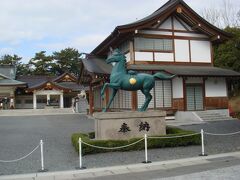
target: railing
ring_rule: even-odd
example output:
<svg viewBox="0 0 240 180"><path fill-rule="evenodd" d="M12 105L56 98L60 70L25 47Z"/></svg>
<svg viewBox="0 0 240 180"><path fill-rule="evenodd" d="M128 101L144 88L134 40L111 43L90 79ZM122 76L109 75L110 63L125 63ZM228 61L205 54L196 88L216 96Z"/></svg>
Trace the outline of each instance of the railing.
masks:
<svg viewBox="0 0 240 180"><path fill-rule="evenodd" d="M227 133L223 134L217 133L204 132L204 131L202 128L201 131L196 133L189 134L176 136L170 136L166 137L162 136L158 137L152 136L148 137L147 134L144 134L144 137L130 144L124 145L125 146L111 147L106 147L93 145L83 141L80 137L78 141L79 145L79 167L76 168L79 169L83 169L87 168L83 166L82 157L82 144L95 148L109 150L123 149L124 148L135 145L135 144L139 143L144 140L144 159L143 163L150 163L152 162L148 160L148 139L163 139L180 138L193 136L201 134L201 152L200 156L207 156L207 154L205 152L205 144L204 140L205 136L203 135L218 136L228 136L240 134L240 131L235 132L231 133ZM10 163L17 162L21 160L25 159L28 157L40 147L40 152L41 166L41 170L40 168L39 172L46 172L47 170L44 166L44 157L43 144L44 144L42 140L40 140L40 143L29 153L19 158L11 160L0 160L0 163Z"/></svg>
<svg viewBox="0 0 240 180"><path fill-rule="evenodd" d="M10 163L17 162L21 160L26 159L28 157L40 147L40 151L41 165L41 170L40 168L39 172L46 172L47 170L46 168L45 170L44 163L44 158L43 145L43 143L44 145L43 140L40 140L39 144L29 153L19 158L11 160L0 160L0 163Z"/></svg>
<svg viewBox="0 0 240 180"><path fill-rule="evenodd" d="M79 145L79 167L76 168L79 169L84 169L87 168L83 166L82 159L82 144L95 148L101 149L110 150L122 149L136 144L144 140L144 154L145 160L141 163L150 163L152 162L148 160L148 149L147 140L150 139L164 139L179 138L192 136L200 134L201 133L192 133L194 134L190 134L178 136L160 137L148 137L147 134L144 134L144 138L142 138L130 144L122 146L116 147L105 147L93 145L85 142L84 142L80 137L78 141Z"/></svg>
<svg viewBox="0 0 240 180"><path fill-rule="evenodd" d="M208 132L204 132L204 131L202 128L201 131L196 133L189 134L177 136L160 137L156 137L152 136L148 137L146 133L144 136L144 138L130 144L124 146L114 147L107 147L97 146L84 142L80 137L79 140L79 165L78 169L84 169L87 167L83 167L82 164L82 144L95 148L110 150L119 149L131 146L136 144L144 140L144 154L145 160L142 162L145 163L150 163L152 162L148 160L148 150L147 139L165 139L178 138L194 136L200 134L201 134L201 152L200 156L207 156L207 153L206 155L205 151L204 134L208 135L217 136L228 136L233 135L240 134L240 131L231 133L221 134L212 133Z"/></svg>

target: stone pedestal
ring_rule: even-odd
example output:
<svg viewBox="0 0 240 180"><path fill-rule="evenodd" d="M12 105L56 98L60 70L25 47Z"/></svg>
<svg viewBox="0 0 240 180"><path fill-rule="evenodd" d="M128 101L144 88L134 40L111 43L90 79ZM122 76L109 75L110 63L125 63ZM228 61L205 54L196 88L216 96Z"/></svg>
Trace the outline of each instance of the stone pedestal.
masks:
<svg viewBox="0 0 240 180"><path fill-rule="evenodd" d="M165 120L166 112L162 111L152 110L154 111L138 112L133 111L119 112L106 112L94 113L93 116L95 119L95 135L96 139L101 140L113 139L117 140L144 137L144 134L151 135L151 136L158 135L166 135L166 125Z"/></svg>

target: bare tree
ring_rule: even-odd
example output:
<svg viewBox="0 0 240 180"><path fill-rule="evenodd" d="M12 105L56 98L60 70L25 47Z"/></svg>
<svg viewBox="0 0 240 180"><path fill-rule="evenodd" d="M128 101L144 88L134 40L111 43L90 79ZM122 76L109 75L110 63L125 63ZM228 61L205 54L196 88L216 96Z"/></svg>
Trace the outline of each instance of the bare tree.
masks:
<svg viewBox="0 0 240 180"><path fill-rule="evenodd" d="M203 18L205 19L212 24L218 27L221 27L222 26L221 23L222 25L221 21L219 21L220 10L212 8L206 8L204 9L203 9L201 13Z"/></svg>
<svg viewBox="0 0 240 180"><path fill-rule="evenodd" d="M238 9L232 4L231 0L223 0L222 3L222 7L217 9L213 7L206 8L202 10L201 14L203 18L207 20L212 24L220 28L231 27L240 27L240 9Z"/></svg>

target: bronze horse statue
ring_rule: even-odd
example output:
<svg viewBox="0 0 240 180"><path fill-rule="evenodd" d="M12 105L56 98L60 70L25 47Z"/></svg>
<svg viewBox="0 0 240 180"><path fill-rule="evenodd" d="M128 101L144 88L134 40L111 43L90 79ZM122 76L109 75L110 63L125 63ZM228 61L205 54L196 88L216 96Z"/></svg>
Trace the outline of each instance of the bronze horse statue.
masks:
<svg viewBox="0 0 240 180"><path fill-rule="evenodd" d="M147 108L152 98L152 96L150 93L151 89L154 87L155 83L155 78L157 78L163 80L167 80L172 79L175 75L171 76L167 76L167 75L159 72L153 75L148 74L144 73L138 73L134 71L131 70L127 72L126 67L126 59L125 55L121 53L118 49L115 49L112 54L108 57L106 61L108 64L112 63L113 65L112 71L110 77L110 83L105 83L101 91L101 96L103 100L104 98L104 93L106 88L109 87L113 90L111 95L110 100L107 105L103 110L105 113L110 106L115 96L119 89L129 91L134 91L141 90L141 91L145 96L145 101L144 103L139 110L140 111L146 111Z"/></svg>

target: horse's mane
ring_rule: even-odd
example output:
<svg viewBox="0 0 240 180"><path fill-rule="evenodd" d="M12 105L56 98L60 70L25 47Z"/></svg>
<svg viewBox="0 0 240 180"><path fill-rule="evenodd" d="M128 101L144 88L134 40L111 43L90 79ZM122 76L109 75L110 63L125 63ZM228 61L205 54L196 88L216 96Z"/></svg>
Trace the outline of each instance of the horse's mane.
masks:
<svg viewBox="0 0 240 180"><path fill-rule="evenodd" d="M122 58L125 64L126 62L126 57L119 49L115 49L113 53L117 53L115 54L120 55L124 57Z"/></svg>
<svg viewBox="0 0 240 180"><path fill-rule="evenodd" d="M126 56L124 54L120 54L124 57L123 58L124 63L128 62L126 60Z"/></svg>

